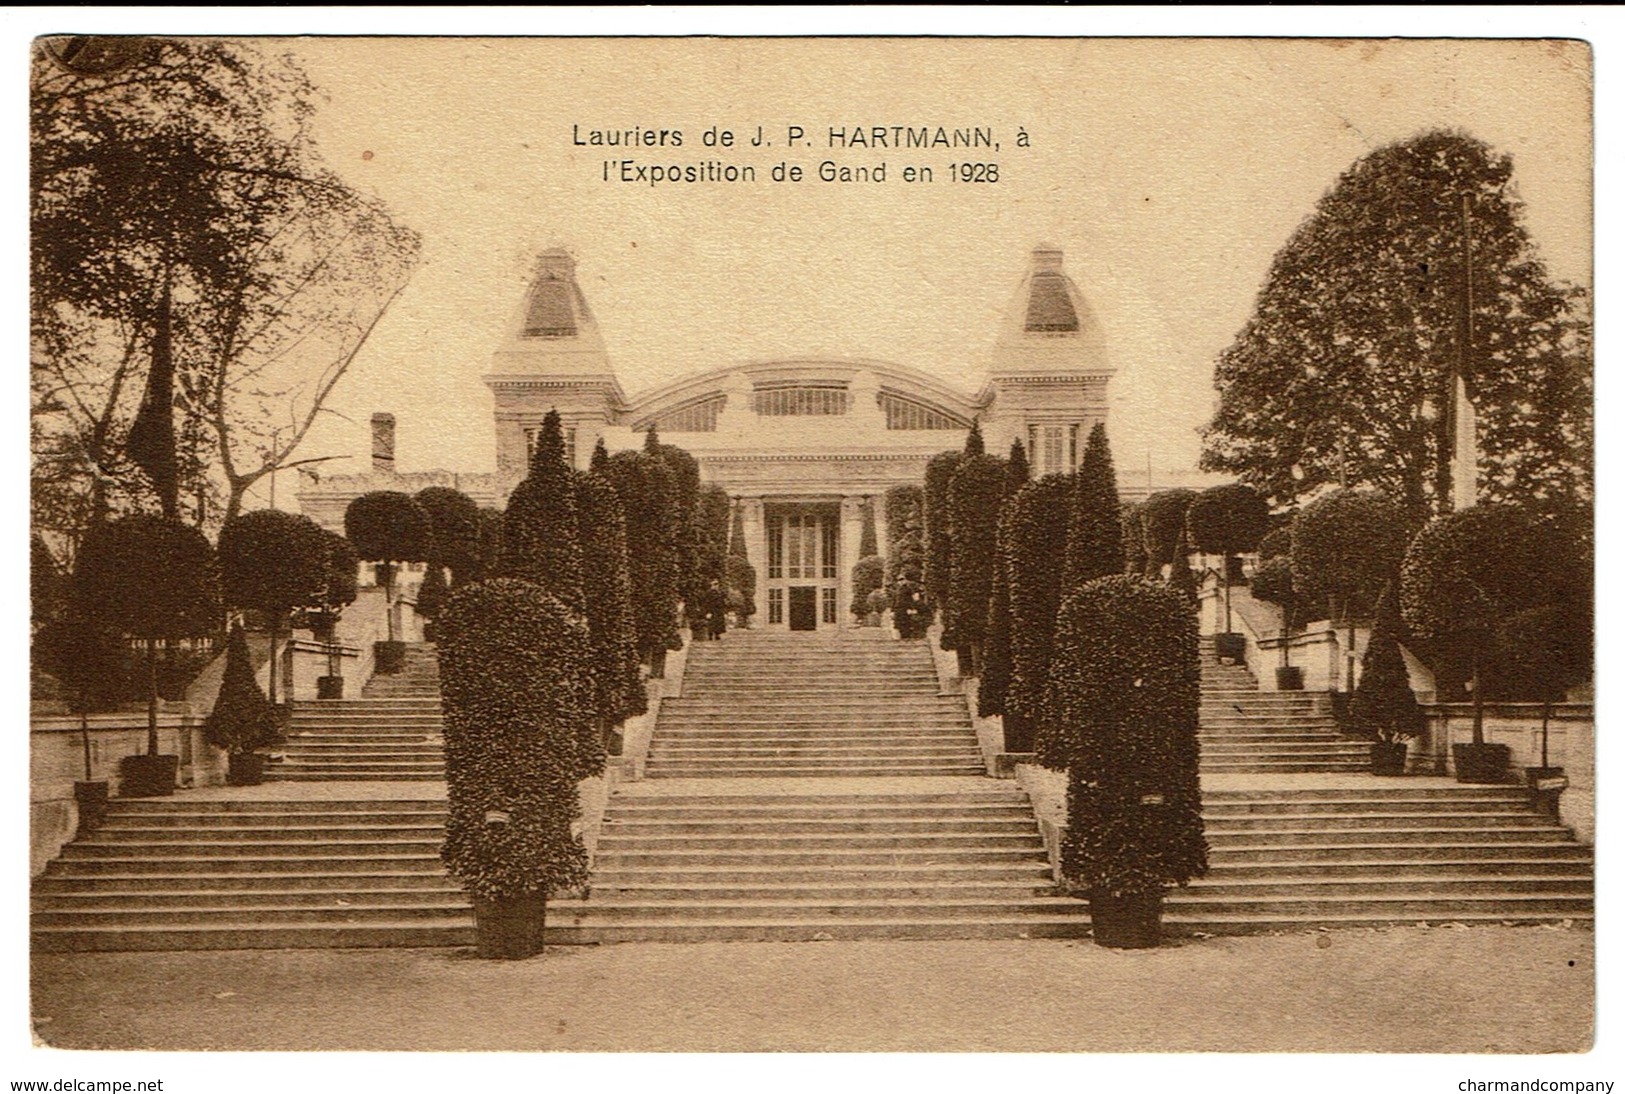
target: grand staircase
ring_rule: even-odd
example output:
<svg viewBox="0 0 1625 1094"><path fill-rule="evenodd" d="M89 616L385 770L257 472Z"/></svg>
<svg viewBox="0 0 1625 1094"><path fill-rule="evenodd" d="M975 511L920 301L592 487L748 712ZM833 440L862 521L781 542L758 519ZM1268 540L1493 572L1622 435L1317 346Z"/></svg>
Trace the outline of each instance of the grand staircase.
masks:
<svg viewBox="0 0 1625 1094"><path fill-rule="evenodd" d="M1203 641L1200 721L1201 769L1204 774L1287 774L1313 772L1361 772L1369 770L1369 746L1366 742L1348 741L1340 735L1326 695L1304 692L1261 692L1246 666L1219 664L1209 638Z"/></svg>
<svg viewBox="0 0 1625 1094"><path fill-rule="evenodd" d="M691 650L681 698L664 700L649 756L648 781L625 787L610 804L599 840L589 899L550 904L549 937L580 942L914 938L1007 938L1082 934L1088 926L1082 903L1055 895L1039 830L1024 794L1013 783L988 781L963 697L940 695L930 652L921 641L893 642L863 631L832 637L731 631L721 643L696 643Z"/></svg>
<svg viewBox="0 0 1625 1094"><path fill-rule="evenodd" d="M443 723L439 691L438 663L431 647L411 645L402 673L372 677L358 699L304 701L295 705L281 763L269 767L268 776L276 781L435 781L444 780Z"/></svg>

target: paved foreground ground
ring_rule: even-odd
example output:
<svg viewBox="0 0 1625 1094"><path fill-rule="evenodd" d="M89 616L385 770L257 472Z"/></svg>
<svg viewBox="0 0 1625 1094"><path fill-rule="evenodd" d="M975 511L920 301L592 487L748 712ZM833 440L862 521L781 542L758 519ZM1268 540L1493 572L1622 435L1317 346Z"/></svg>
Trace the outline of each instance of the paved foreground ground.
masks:
<svg viewBox="0 0 1625 1094"><path fill-rule="evenodd" d="M530 962L485 962L459 951L415 950L38 955L33 960L33 1010L39 1042L62 1048L137 1049L707 1051L994 1051L1577 1052L1592 1046L1595 935L1588 929L1552 927L1409 928L1189 940L1154 951L1110 951L1082 941L635 944L551 950Z"/></svg>

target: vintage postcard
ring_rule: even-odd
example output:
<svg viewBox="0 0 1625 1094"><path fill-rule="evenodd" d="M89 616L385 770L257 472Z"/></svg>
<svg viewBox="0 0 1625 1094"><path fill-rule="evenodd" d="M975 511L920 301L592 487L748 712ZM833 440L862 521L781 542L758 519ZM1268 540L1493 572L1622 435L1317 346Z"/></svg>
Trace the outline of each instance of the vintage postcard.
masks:
<svg viewBox="0 0 1625 1094"><path fill-rule="evenodd" d="M628 1053L1479 1053L1463 1090L1611 1090L1588 1060L1595 1034L1592 46L1572 39L277 37L53 34L29 45L31 496L30 928L33 1069L154 1082L60 1050ZM385 1065L404 1090L431 1074L396 1056Z"/></svg>

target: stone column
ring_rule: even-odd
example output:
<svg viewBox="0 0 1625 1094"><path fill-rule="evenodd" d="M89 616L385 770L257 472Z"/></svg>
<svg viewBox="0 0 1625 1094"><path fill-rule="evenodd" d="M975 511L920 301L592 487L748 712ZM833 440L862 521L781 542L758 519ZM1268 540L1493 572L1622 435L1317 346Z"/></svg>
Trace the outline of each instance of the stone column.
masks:
<svg viewBox="0 0 1625 1094"><path fill-rule="evenodd" d="M756 497L742 497L737 500L742 509L743 535L747 559L756 573L756 590L755 594L756 614L753 618L753 626L765 626L767 619L767 607L766 584L768 573L763 499Z"/></svg>
<svg viewBox="0 0 1625 1094"><path fill-rule="evenodd" d="M885 509L885 495L881 493L872 496L871 500L874 515L878 553L883 557L887 557L889 548L888 531Z"/></svg>
<svg viewBox="0 0 1625 1094"><path fill-rule="evenodd" d="M847 496L842 499L840 507L840 555L837 568L838 591L837 596L837 627L845 628L853 624L853 617L851 613L852 569L858 558L863 523L862 510L863 498L859 496Z"/></svg>

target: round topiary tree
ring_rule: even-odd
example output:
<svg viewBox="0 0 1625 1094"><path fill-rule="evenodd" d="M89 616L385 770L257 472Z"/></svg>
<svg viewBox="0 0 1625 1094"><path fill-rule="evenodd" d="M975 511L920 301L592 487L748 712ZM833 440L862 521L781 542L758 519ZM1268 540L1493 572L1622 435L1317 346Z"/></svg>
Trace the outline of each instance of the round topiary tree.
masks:
<svg viewBox="0 0 1625 1094"><path fill-rule="evenodd" d="M503 519L503 575L529 580L576 612L583 611L582 562L574 473L566 460L561 421L556 410L546 413L527 474L510 495Z"/></svg>
<svg viewBox="0 0 1625 1094"><path fill-rule="evenodd" d="M581 742L583 764L578 774L585 778L602 772L606 744L618 755L616 729L628 718L647 711L647 696L641 675L632 605L632 591L625 521L620 500L607 476L599 472L577 473L577 494L582 542L583 580L590 640L596 716L591 739Z"/></svg>
<svg viewBox="0 0 1625 1094"><path fill-rule="evenodd" d="M623 507L627 531L627 552L632 585L633 615L641 662L650 666L651 677L662 677L666 650L681 647L676 625L677 597L677 564L670 531L670 473L664 460L638 451L619 452L605 460L602 471L612 484Z"/></svg>
<svg viewBox="0 0 1625 1094"><path fill-rule="evenodd" d="M1327 598L1328 618L1346 624L1345 692L1353 689L1355 671L1354 630L1356 619L1369 614L1380 591L1391 578L1405 552L1404 512L1379 493L1372 491L1337 490L1306 505L1292 521L1291 554L1294 583L1300 588L1314 588Z"/></svg>
<svg viewBox="0 0 1625 1094"><path fill-rule="evenodd" d="M1277 673L1277 690L1299 690L1302 685L1301 670L1294 670L1290 658L1291 638L1298 609L1298 598L1294 586L1290 558L1278 555L1261 563L1253 576L1252 593L1256 600L1274 604L1279 608L1282 618L1281 632L1280 663Z"/></svg>
<svg viewBox="0 0 1625 1094"><path fill-rule="evenodd" d="M319 603L327 587L329 575L328 533L309 518L273 509L261 509L227 519L219 534L218 551L225 605L229 610L262 612L268 622L270 643L269 703L277 704L277 646L294 610Z"/></svg>
<svg viewBox="0 0 1625 1094"><path fill-rule="evenodd" d="M1173 564L1180 555L1188 510L1196 495L1195 491L1183 488L1174 488L1151 494L1141 505L1142 530L1148 566L1147 577L1160 578L1162 565Z"/></svg>
<svg viewBox="0 0 1625 1094"><path fill-rule="evenodd" d="M1389 753L1373 750L1373 766L1381 773L1402 774L1404 769L1404 742L1422 735L1426 730L1425 716L1410 686L1409 675L1400 645L1404 625L1399 615L1393 585L1389 583L1379 597L1373 629L1362 662L1361 677L1350 701L1349 720L1354 729L1388 747Z"/></svg>
<svg viewBox="0 0 1625 1094"><path fill-rule="evenodd" d="M159 754L157 652L160 642L218 633L222 614L216 552L199 531L175 519L139 514L91 527L80 547L75 574L76 593L92 619L116 632L146 643L148 732L146 756L128 756L121 762L122 792L129 797L172 793L180 757Z"/></svg>
<svg viewBox="0 0 1625 1094"><path fill-rule="evenodd" d="M230 628L223 677L214 706L204 723L204 735L208 743L228 752L228 785L258 785L263 779L264 758L256 751L273 743L278 736L279 726L273 705L258 685L245 634L240 623L234 622Z"/></svg>
<svg viewBox="0 0 1625 1094"><path fill-rule="evenodd" d="M1043 721L1044 700L1055 622L1062 596L1062 572L1056 558L1056 546L1064 542L1068 523L1069 476L1049 474L1022 488L1012 500L1008 524L1001 541L1009 574L1011 613L1011 674L1005 697L1003 719L1005 751L1014 753L1035 751L1035 737Z"/></svg>
<svg viewBox="0 0 1625 1094"><path fill-rule="evenodd" d="M921 502L923 547L922 580L928 609L938 611L941 623L940 648L958 651L959 641L949 596L952 574L953 545L954 541L949 500L949 484L963 457L962 451L946 451L933 456L927 464Z"/></svg>
<svg viewBox="0 0 1625 1094"><path fill-rule="evenodd" d="M1497 631L1494 661L1496 674L1504 681L1505 694L1542 703L1540 769L1549 772L1548 733L1553 704L1566 698L1568 689L1589 680L1593 672L1593 615L1585 602L1565 599L1515 613L1503 621Z"/></svg>
<svg viewBox="0 0 1625 1094"><path fill-rule="evenodd" d="M585 619L528 581L502 577L454 590L439 622L439 659L445 723L447 786L446 840L441 854L449 871L473 896L479 956L518 959L542 949L547 899L554 893L587 880L587 853L571 830L580 813L577 785L582 724L593 722L594 689L586 661L590 640Z"/></svg>
<svg viewBox="0 0 1625 1094"><path fill-rule="evenodd" d="M1560 545L1523 510L1510 506L1479 505L1436 519L1423 528L1406 551L1400 573L1400 606L1404 621L1413 633L1441 644L1447 656L1460 656L1469 663L1474 712L1472 745L1455 746L1458 775L1468 781L1500 781L1510 754L1506 746L1486 744L1483 734L1483 670L1499 627L1516 613L1551 602L1554 585L1553 566L1561 561Z"/></svg>
<svg viewBox="0 0 1625 1094"><path fill-rule="evenodd" d="M960 650L968 650L970 665L961 665L962 675L980 675L983 666L988 611L993 589L994 563L999 514L1004 496L1006 470L1003 458L983 454L962 458L949 484L949 519L953 532L949 603Z"/></svg>
<svg viewBox="0 0 1625 1094"><path fill-rule="evenodd" d="M1067 598L1058 615L1050 677L1045 742L1048 763L1064 763L1068 770L1068 823L1062 844L1061 867L1064 881L1073 892L1088 896L1096 943L1117 946L1157 945L1158 918L1163 889L1205 874L1207 865L1199 780L1198 718L1200 691L1197 627L1181 595L1124 574L1093 581Z"/></svg>
<svg viewBox="0 0 1625 1094"><path fill-rule="evenodd" d="M1075 589L1095 578L1122 573L1124 569L1120 506L1116 486L1116 477L1103 423L1096 423L1091 430L1080 465L1074 479L1065 552L1065 588Z"/></svg>
<svg viewBox="0 0 1625 1094"><path fill-rule="evenodd" d="M881 557L872 555L860 559L854 566L851 575L851 613L861 620L869 611L869 594L874 591L883 589L885 573L885 561Z"/></svg>
<svg viewBox="0 0 1625 1094"><path fill-rule="evenodd" d="M345 534L355 549L359 559L377 564L377 576L385 591L386 642L375 645L375 669L381 673L398 672L404 665L404 644L398 638L395 616L395 578L397 564L426 561L432 542L432 531L427 513L409 495L395 491L375 491L357 497L347 507L344 520Z"/></svg>
<svg viewBox="0 0 1625 1094"><path fill-rule="evenodd" d="M1271 519L1268 502L1253 487L1240 483L1230 483L1212 487L1199 493L1187 509L1187 526L1190 545L1198 552L1222 556L1221 572L1224 597L1224 633L1231 634L1231 586L1236 566L1235 556L1254 550L1270 528Z"/></svg>
<svg viewBox="0 0 1625 1094"><path fill-rule="evenodd" d="M479 507L469 496L454 488L435 486L419 490L413 497L429 516L432 542L430 565L450 568L452 584L461 584L478 579L481 559L481 520Z"/></svg>
<svg viewBox="0 0 1625 1094"><path fill-rule="evenodd" d="M326 549L326 580L318 601L306 607L305 619L316 638L327 646L327 675L317 679L317 698L322 699L338 699L343 697L343 678L341 674L341 653L336 631L343 612L357 597L359 560L353 545L343 536L323 530Z"/></svg>

